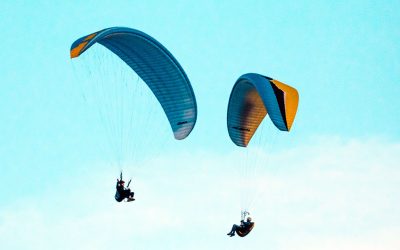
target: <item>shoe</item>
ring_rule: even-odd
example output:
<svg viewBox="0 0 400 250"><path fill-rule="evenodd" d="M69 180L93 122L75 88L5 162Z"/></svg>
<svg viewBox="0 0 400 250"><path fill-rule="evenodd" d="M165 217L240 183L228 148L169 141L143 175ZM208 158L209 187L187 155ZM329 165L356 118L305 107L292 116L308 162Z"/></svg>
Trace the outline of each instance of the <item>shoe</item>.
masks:
<svg viewBox="0 0 400 250"><path fill-rule="evenodd" d="M230 238L231 237L235 236L235 234L230 234Z"/></svg>

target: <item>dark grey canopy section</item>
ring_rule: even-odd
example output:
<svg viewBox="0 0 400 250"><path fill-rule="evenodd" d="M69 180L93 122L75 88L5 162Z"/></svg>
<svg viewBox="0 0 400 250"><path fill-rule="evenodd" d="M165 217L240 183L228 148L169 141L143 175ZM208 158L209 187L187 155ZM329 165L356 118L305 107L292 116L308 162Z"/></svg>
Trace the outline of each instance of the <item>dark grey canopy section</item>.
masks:
<svg viewBox="0 0 400 250"><path fill-rule="evenodd" d="M115 27L105 29L81 38L74 42L71 47L71 58L79 56L96 42L103 45L117 55L135 71L149 87L156 97L161 105L168 119L176 139L180 140L186 138L190 133L195 125L197 117L197 108L195 96L189 80L179 63L167 49L153 38L146 34L140 31L128 28Z"/></svg>

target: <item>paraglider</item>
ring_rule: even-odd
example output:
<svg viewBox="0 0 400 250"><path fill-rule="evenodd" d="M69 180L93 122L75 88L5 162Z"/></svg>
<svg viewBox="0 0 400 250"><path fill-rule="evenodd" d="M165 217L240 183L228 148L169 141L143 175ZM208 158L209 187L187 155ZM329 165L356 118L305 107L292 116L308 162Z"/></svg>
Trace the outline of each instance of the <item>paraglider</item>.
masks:
<svg viewBox="0 0 400 250"><path fill-rule="evenodd" d="M122 177L122 173L121 171L120 178L121 179L117 179L116 189L115 200L118 202L120 202L126 199L127 199L128 202L133 201L135 200L134 195L134 194L129 187L131 180L128 183L127 187L124 186L125 182Z"/></svg>
<svg viewBox="0 0 400 250"><path fill-rule="evenodd" d="M251 232L251 231L254 227L255 223L253 222L251 217L247 217L247 219L246 220L242 219L240 225L236 225L236 224L233 225L231 230L227 235L231 237L235 236L235 232L236 233L241 237L244 237Z"/></svg>
<svg viewBox="0 0 400 250"><path fill-rule="evenodd" d="M234 85L229 99L227 115L227 127L229 135L233 143L237 146L247 148L258 128L267 114L270 118L275 127L282 131L290 131L297 111L299 97L296 89L277 80L255 73L241 75ZM242 205L242 224L233 226L232 230L228 235L233 236L235 231L241 236L245 236L250 232L254 225L250 226L244 220L243 214L248 212L253 199L247 199L249 201ZM247 172L252 166L247 166L245 168ZM262 139L263 140L268 140L268 134ZM250 158L254 156L248 154L245 158ZM247 196L251 191L245 190Z"/></svg>
<svg viewBox="0 0 400 250"><path fill-rule="evenodd" d="M141 78L161 106L167 118L175 139L180 140L185 139L191 132L195 125L197 117L197 107L194 93L188 77L179 63L169 51L160 43L150 36L138 30L122 27L113 27L104 29L77 39L72 45L70 51L71 58L79 57L96 44L102 45L119 58L118 63L127 65L120 65L109 67L93 72L89 69L89 76L90 94L97 95L99 114L106 130L109 141L110 151L114 156L114 162L122 170L128 164L132 163L131 155L140 154L134 151L140 151L150 139L145 138L156 132L149 129L150 125L157 124L160 128L163 124L149 118L153 111L149 109L137 114L133 113L141 107L147 108L147 103L134 102L137 94L137 99L144 98L142 93L137 93L134 88L135 82L131 82L130 78L135 75ZM115 78L107 79L111 74L102 72L106 70L118 71L129 65L128 75L119 79ZM123 193L127 193L123 186L122 178L117 184L117 188ZM104 59L100 56L95 63L102 64ZM123 195L116 200L124 199ZM133 194L128 196L133 200ZM136 133L135 138L130 137ZM105 76L98 77L101 73Z"/></svg>

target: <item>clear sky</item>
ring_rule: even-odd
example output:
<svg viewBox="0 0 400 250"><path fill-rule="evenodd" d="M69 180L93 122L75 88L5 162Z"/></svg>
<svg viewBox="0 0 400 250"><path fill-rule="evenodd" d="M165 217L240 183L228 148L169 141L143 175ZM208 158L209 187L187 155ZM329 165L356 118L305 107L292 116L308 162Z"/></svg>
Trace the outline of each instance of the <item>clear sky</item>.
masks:
<svg viewBox="0 0 400 250"><path fill-rule="evenodd" d="M136 249L238 249L245 244L257 249L398 249L400 226L398 191L400 187L400 172L397 167L400 159L400 100L400 20L400 1L112 1L1 1L0 6L1 54L0 71L0 245L10 249L109 249L115 245ZM131 167L136 181L135 191L139 197L135 204L118 204L113 201L114 181L118 172L105 158L98 144L104 144L102 130L84 99L69 58L69 49L73 41L84 35L112 26L123 26L138 29L157 39L177 58L191 81L198 103L198 121L191 135L185 141L171 142L139 168ZM299 109L291 133L276 140L276 150L268 156L270 164L261 170L257 180L265 189L253 212L258 226L248 238L228 239L225 235L232 223L238 222L238 177L233 168L240 157L226 130L226 112L229 94L238 76L250 72L256 72L279 80L297 88L300 95Z"/></svg>

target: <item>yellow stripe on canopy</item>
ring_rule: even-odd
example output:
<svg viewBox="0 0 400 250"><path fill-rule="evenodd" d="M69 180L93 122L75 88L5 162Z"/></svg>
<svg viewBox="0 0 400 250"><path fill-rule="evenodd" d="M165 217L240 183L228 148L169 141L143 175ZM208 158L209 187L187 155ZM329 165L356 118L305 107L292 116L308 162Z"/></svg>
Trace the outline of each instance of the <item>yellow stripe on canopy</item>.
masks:
<svg viewBox="0 0 400 250"><path fill-rule="evenodd" d="M274 80L270 80L275 86L282 90L285 94L285 108L286 120L288 131L290 131L292 125L297 111L299 99L299 97L298 93L296 89L277 80L273 79Z"/></svg>

